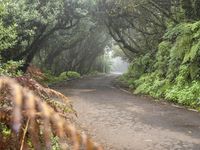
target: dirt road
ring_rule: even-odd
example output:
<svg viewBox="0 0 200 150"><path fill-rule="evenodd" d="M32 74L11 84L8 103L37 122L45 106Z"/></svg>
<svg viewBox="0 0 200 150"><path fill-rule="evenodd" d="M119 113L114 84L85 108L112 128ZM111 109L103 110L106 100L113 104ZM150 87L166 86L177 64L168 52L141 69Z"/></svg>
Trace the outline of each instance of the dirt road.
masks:
<svg viewBox="0 0 200 150"><path fill-rule="evenodd" d="M79 121L81 125L89 130L95 140L105 144L105 149L124 150L200 150L200 113L198 113L171 106L171 104L163 104L153 101L148 98L139 97L125 92L112 86L111 81L114 81L115 76L107 75L108 76L103 76L88 78L70 82L66 87L65 83L59 90L63 92L72 100L79 116Z"/></svg>

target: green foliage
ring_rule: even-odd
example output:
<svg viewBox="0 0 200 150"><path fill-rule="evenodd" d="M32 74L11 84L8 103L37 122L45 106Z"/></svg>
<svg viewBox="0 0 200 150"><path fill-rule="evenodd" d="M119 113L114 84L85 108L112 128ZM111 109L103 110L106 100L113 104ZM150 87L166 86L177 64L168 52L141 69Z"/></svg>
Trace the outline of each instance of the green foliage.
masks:
<svg viewBox="0 0 200 150"><path fill-rule="evenodd" d="M91 71L88 73L86 74L90 76L95 76L101 73L97 71Z"/></svg>
<svg viewBox="0 0 200 150"><path fill-rule="evenodd" d="M0 69L0 76L4 76L17 77L22 75L23 74L22 71L21 72L18 68L23 65L23 61L8 61L7 63L1 64Z"/></svg>
<svg viewBox="0 0 200 150"><path fill-rule="evenodd" d="M199 107L200 105L200 98L199 100L200 94L199 95L200 86L200 82L198 81L193 81L192 83L185 85L179 86L181 85L176 85L176 84L174 85L166 91L165 96L166 99L172 100L179 103L180 104L181 104L194 107L195 109L195 107Z"/></svg>
<svg viewBox="0 0 200 150"><path fill-rule="evenodd" d="M59 139L56 135L56 137L52 137L51 139L52 143L52 150L61 150L61 148L59 144Z"/></svg>
<svg viewBox="0 0 200 150"><path fill-rule="evenodd" d="M187 54L188 55L185 55L183 63L190 61L193 61L191 62L195 61L195 60L198 56L198 54L200 50L200 41L197 42L197 43L193 45L191 49Z"/></svg>
<svg viewBox="0 0 200 150"><path fill-rule="evenodd" d="M80 78L82 76L78 73L73 71L69 71L67 72L66 73L67 77L72 79L75 78Z"/></svg>
<svg viewBox="0 0 200 150"><path fill-rule="evenodd" d="M6 137L6 138L10 136L11 134L11 129L8 128L5 124L1 123L0 124L0 133L4 136L2 137Z"/></svg>
<svg viewBox="0 0 200 150"><path fill-rule="evenodd" d="M60 74L58 78L60 80L67 80L68 79L67 72L64 72Z"/></svg>
<svg viewBox="0 0 200 150"><path fill-rule="evenodd" d="M168 63L169 59L169 49L170 49L172 45L171 42L165 41L164 41L160 43L159 46L158 51L156 55L156 62L154 66L156 69L157 74L161 76L161 77L165 77L165 76L167 72L166 64Z"/></svg>
<svg viewBox="0 0 200 150"><path fill-rule="evenodd" d="M105 52L101 53L101 55L97 57L94 63L92 64L91 71L95 71L103 73L109 73L111 70L112 63L111 61L111 57L109 53L109 51L103 51Z"/></svg>
<svg viewBox="0 0 200 150"><path fill-rule="evenodd" d="M64 72L59 75L58 80L63 81L61 80L74 79L79 78L82 76L80 74L74 71L66 71L68 72Z"/></svg>
<svg viewBox="0 0 200 150"><path fill-rule="evenodd" d="M17 35L15 28L15 24L14 26L5 27L1 21L0 19L0 51L4 50L5 49L10 48L15 44Z"/></svg>
<svg viewBox="0 0 200 150"><path fill-rule="evenodd" d="M51 84L66 80L71 79L77 79L81 77L82 76L78 73L74 71L69 71L63 72L58 76L53 75L50 71L45 71L45 82L48 83L53 83Z"/></svg>
<svg viewBox="0 0 200 150"><path fill-rule="evenodd" d="M56 77L50 72L52 71L46 70L44 72L45 77L44 82L47 83L54 83L55 79L57 81Z"/></svg>
<svg viewBox="0 0 200 150"><path fill-rule="evenodd" d="M4 50L5 49L10 48L15 44L17 35L16 29L17 25L16 24L10 25L9 26L4 24L4 21L1 19L7 16L6 11L6 7L7 7L6 3L8 2L4 1L6 2L1 2L0 7L0 51Z"/></svg>
<svg viewBox="0 0 200 150"><path fill-rule="evenodd" d="M100 61L99 57L103 55L105 47L107 46L111 38L107 35L105 26L98 22L94 16L96 9L97 1L91 0L42 0L33 1L29 0L1 0L0 7L0 57L2 62L6 62L12 60L24 60L24 64L22 68L25 73L30 63L42 68L50 70L57 75L66 70L74 70L84 74L99 67L100 63L106 63L104 71L108 71L109 67L107 59Z"/></svg>
<svg viewBox="0 0 200 150"><path fill-rule="evenodd" d="M200 30L199 21L195 23L188 23L180 24L175 27L168 30L164 37L164 41L159 44L158 49L156 53L156 57L155 62L153 57L141 56L134 61L129 68L129 72L122 77L123 81L124 81L131 87L135 90L135 95L140 93L149 95L156 98L163 98L180 104L189 106L195 108L200 107L200 64L199 66L200 58L200 38L199 34ZM154 63L143 63L145 62L152 62ZM140 61L144 59L146 61ZM153 64L153 67L149 67ZM143 69L147 67L149 69Z"/></svg>
<svg viewBox="0 0 200 150"><path fill-rule="evenodd" d="M44 82L48 84L53 84L64 80L67 79L66 74L61 74L58 76L53 75L51 71L47 70L45 70L44 75L45 73L45 78Z"/></svg>

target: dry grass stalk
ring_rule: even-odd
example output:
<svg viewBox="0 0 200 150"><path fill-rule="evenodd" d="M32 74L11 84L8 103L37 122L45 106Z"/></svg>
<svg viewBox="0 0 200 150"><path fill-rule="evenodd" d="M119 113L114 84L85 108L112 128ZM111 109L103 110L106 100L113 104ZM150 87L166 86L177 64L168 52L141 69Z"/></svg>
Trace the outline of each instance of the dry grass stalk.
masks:
<svg viewBox="0 0 200 150"><path fill-rule="evenodd" d="M0 109L0 119L1 123L4 123L12 129L12 134L14 141L12 141L16 149L29 149L32 147L37 150L44 149L42 148L48 149L52 149L52 142L51 138L56 136L59 140L59 144L61 149L65 149L69 148L70 144L69 138L72 143L72 149L75 150L81 149L83 148L89 150L102 150L102 148L93 142L85 135L80 134L75 128L75 127L62 117L51 107L43 100L37 95L37 96L30 90L21 86L17 81L6 77L0 77L0 92L7 90L6 99L0 99L0 105L4 107ZM47 93L49 92L57 95L60 97L65 98L65 96L49 89L46 91L40 87L39 87L42 91ZM11 101L7 103L9 105L5 105L5 101ZM21 148L17 146L20 143Z"/></svg>

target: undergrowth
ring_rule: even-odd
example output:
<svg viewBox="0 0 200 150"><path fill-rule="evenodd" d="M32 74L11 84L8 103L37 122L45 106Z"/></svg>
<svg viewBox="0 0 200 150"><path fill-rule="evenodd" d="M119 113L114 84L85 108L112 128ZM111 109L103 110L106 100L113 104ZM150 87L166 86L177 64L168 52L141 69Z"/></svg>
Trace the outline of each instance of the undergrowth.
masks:
<svg viewBox="0 0 200 150"><path fill-rule="evenodd" d="M0 112L0 118L1 126L4 126L3 130L0 134L0 149L28 149L33 148L39 150L44 149L53 149L52 146L55 145L61 149L71 149L71 144L74 150L80 149L81 147L89 150L96 149L102 149L93 142L85 135L78 132L73 125L68 122L70 121L63 117L66 116L61 112L57 111L57 109L46 101L40 94L45 95L53 95L63 99L66 103L70 103L65 96L55 91L48 89L42 89L36 85L38 91L30 90L32 86L27 88L23 87L19 84L21 80L16 81L10 78L2 77L0 79L0 88L1 94L0 103L1 107ZM36 94L33 93L40 93Z"/></svg>
<svg viewBox="0 0 200 150"><path fill-rule="evenodd" d="M170 101L195 108L200 110L200 46L200 21L194 23L184 23L180 24L173 28L168 29L167 33L164 35L163 40L159 45L157 50L156 55L150 57L150 54L136 58L129 67L129 71L119 79L123 82L129 85L130 88L133 89L135 94L146 94L159 99L166 99Z"/></svg>
<svg viewBox="0 0 200 150"><path fill-rule="evenodd" d="M19 73L16 71L21 64L21 62L16 62L12 61L6 64L3 64L3 67L0 67L4 76L0 76L0 149L5 150L3 149L20 150L33 149L37 150L46 149L58 150L63 149L63 150L72 149L76 150L81 149L93 150L94 149L101 150L102 148L95 143L89 138L84 134L79 132L71 123L73 119L73 116L77 116L76 112L73 108L71 103L66 96L60 93L49 88L42 82L47 78L45 74L41 72L41 70L34 66L30 66L25 74ZM69 74L74 77L74 72Z"/></svg>
<svg viewBox="0 0 200 150"><path fill-rule="evenodd" d="M12 77L21 76L23 74L22 71L18 70L17 67L18 69L21 65L22 67L23 61L11 61L13 60L9 61L6 63L1 63L0 61L0 76L5 75L3 76L8 76Z"/></svg>
<svg viewBox="0 0 200 150"><path fill-rule="evenodd" d="M53 83L51 84L55 83L68 80L74 79L78 79L82 76L78 73L73 71L69 71L63 72L58 76L53 75L51 72L47 71L46 71L44 75L45 75L45 77L44 82L47 83Z"/></svg>

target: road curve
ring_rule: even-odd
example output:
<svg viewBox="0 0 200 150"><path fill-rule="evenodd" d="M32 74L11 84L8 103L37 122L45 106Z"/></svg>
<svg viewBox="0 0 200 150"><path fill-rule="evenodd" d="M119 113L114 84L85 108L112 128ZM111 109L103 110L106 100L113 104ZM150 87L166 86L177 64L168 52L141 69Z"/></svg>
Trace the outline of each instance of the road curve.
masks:
<svg viewBox="0 0 200 150"><path fill-rule="evenodd" d="M139 97L125 92L112 86L112 82L116 76L110 75L79 79L63 85L58 89L67 95L73 102L76 110L77 110L80 124L89 130L95 140L105 145L105 149L122 150L200 150L200 113L189 111L184 109L171 106L171 104L163 104L153 101L148 98Z"/></svg>

